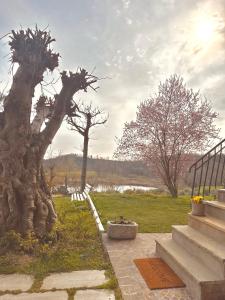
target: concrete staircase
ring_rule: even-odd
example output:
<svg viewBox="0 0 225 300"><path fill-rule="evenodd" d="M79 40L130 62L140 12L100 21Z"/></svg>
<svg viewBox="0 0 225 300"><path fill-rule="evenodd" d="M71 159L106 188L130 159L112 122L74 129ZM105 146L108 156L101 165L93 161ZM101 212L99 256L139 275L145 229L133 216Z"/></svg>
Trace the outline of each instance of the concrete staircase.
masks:
<svg viewBox="0 0 225 300"><path fill-rule="evenodd" d="M177 274L185 283L193 300L225 300L225 189L218 191L217 201L204 201L205 212L205 216L200 217L189 214L188 225L182 226L173 226L172 235L172 239L163 241L157 240L156 243L156 252Z"/></svg>

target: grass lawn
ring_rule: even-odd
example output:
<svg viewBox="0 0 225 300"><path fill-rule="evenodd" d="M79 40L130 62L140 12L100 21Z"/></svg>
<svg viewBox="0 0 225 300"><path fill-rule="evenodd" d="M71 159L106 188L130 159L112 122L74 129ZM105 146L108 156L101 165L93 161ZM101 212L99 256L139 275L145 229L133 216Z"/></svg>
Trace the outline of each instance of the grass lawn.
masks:
<svg viewBox="0 0 225 300"><path fill-rule="evenodd" d="M187 213L191 210L190 205L190 196L186 195L175 199L169 196L155 193L126 193L122 194L118 193L92 193L92 198L96 206L99 216L105 228L107 220L112 220L121 216L139 223L139 232L147 233L148 232L171 232L171 225L180 224L187 224Z"/></svg>
<svg viewBox="0 0 225 300"><path fill-rule="evenodd" d="M59 198L54 199L55 204L58 217L58 221L52 234L52 238L48 236L48 243L38 244L36 239L32 238L28 240L24 240L12 231L6 238L0 238L0 249L7 247L14 251L7 251L4 255L0 255L0 274L14 273L16 272L30 274L34 275L35 281L31 291L38 291L44 277L50 273L55 272L67 272L76 270L95 269L105 269L110 279L104 288L111 288L115 290L118 299L121 299L116 279L115 278L108 257L103 250L100 237L96 228L94 218L93 218L86 202L71 202L69 198ZM55 235L57 238L54 242Z"/></svg>

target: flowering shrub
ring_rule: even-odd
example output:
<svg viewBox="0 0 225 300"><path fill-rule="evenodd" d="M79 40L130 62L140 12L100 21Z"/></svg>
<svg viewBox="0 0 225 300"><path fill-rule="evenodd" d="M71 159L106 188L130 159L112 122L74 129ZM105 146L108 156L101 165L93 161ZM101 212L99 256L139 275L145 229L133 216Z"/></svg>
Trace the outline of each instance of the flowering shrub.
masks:
<svg viewBox="0 0 225 300"><path fill-rule="evenodd" d="M198 204L202 202L203 198L204 197L197 195L199 196L193 196L192 199L193 202Z"/></svg>
<svg viewBox="0 0 225 300"><path fill-rule="evenodd" d="M129 224L133 224L135 222L126 219L122 216L121 215L119 219L120 220L116 219L110 222L113 224L127 224L125 225Z"/></svg>

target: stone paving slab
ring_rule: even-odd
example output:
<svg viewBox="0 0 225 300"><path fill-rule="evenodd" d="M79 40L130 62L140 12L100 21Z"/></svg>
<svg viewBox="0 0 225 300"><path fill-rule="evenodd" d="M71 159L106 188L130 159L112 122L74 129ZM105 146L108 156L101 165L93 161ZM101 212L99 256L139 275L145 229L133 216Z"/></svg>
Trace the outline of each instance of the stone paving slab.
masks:
<svg viewBox="0 0 225 300"><path fill-rule="evenodd" d="M139 233L135 240L112 240L108 239L105 233L102 236L104 245L108 253L120 287L122 294L124 300L189 300L193 300L189 295L186 288L177 288L153 290L149 289L134 263L133 260L139 258L155 257L155 239L167 239L171 238L171 233Z"/></svg>
<svg viewBox="0 0 225 300"><path fill-rule="evenodd" d="M105 283L109 280L105 277L105 271L103 270L87 270L83 271L76 271L65 273L58 273L50 275L44 279L41 289L50 290L55 288L59 289L78 288L83 288L94 287Z"/></svg>
<svg viewBox="0 0 225 300"><path fill-rule="evenodd" d="M104 290L83 290L77 291L75 295L74 300L115 300L114 292L110 290L102 289Z"/></svg>
<svg viewBox="0 0 225 300"><path fill-rule="evenodd" d="M34 293L22 293L17 295L7 294L0 296L0 300L66 300L68 299L68 295L66 291L57 291L55 292Z"/></svg>
<svg viewBox="0 0 225 300"><path fill-rule="evenodd" d="M33 276L20 274L10 274L8 275L0 275L0 291L13 291L17 290L26 291L30 289L32 285L34 280Z"/></svg>

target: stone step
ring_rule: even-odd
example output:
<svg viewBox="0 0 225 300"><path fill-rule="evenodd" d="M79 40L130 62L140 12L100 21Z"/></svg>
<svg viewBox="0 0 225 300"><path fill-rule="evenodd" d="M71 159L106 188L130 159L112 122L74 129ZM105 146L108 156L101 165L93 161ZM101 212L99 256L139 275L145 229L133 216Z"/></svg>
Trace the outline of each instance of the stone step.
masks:
<svg viewBox="0 0 225 300"><path fill-rule="evenodd" d="M185 225L185 226L181 225L173 226L172 236L175 242L187 250L187 252L193 255L210 269L216 273L217 273L221 280L225 279L225 246L211 238L210 238L189 226Z"/></svg>
<svg viewBox="0 0 225 300"><path fill-rule="evenodd" d="M184 248L177 244L174 240L170 239L165 241L156 241L156 251L157 255L161 257L177 274L185 283L190 293L194 300L225 300L225 281L220 279L218 275L211 270L210 270L195 257L188 253Z"/></svg>
<svg viewBox="0 0 225 300"><path fill-rule="evenodd" d="M205 213L206 216L212 217L225 222L225 202L215 201L204 201Z"/></svg>
<svg viewBox="0 0 225 300"><path fill-rule="evenodd" d="M225 222L208 216L195 216L190 213L189 215L188 213L188 222L189 226L208 236L224 245L225 245Z"/></svg>
<svg viewBox="0 0 225 300"><path fill-rule="evenodd" d="M223 202L225 203L225 189L221 189L217 191L217 197L218 201Z"/></svg>

